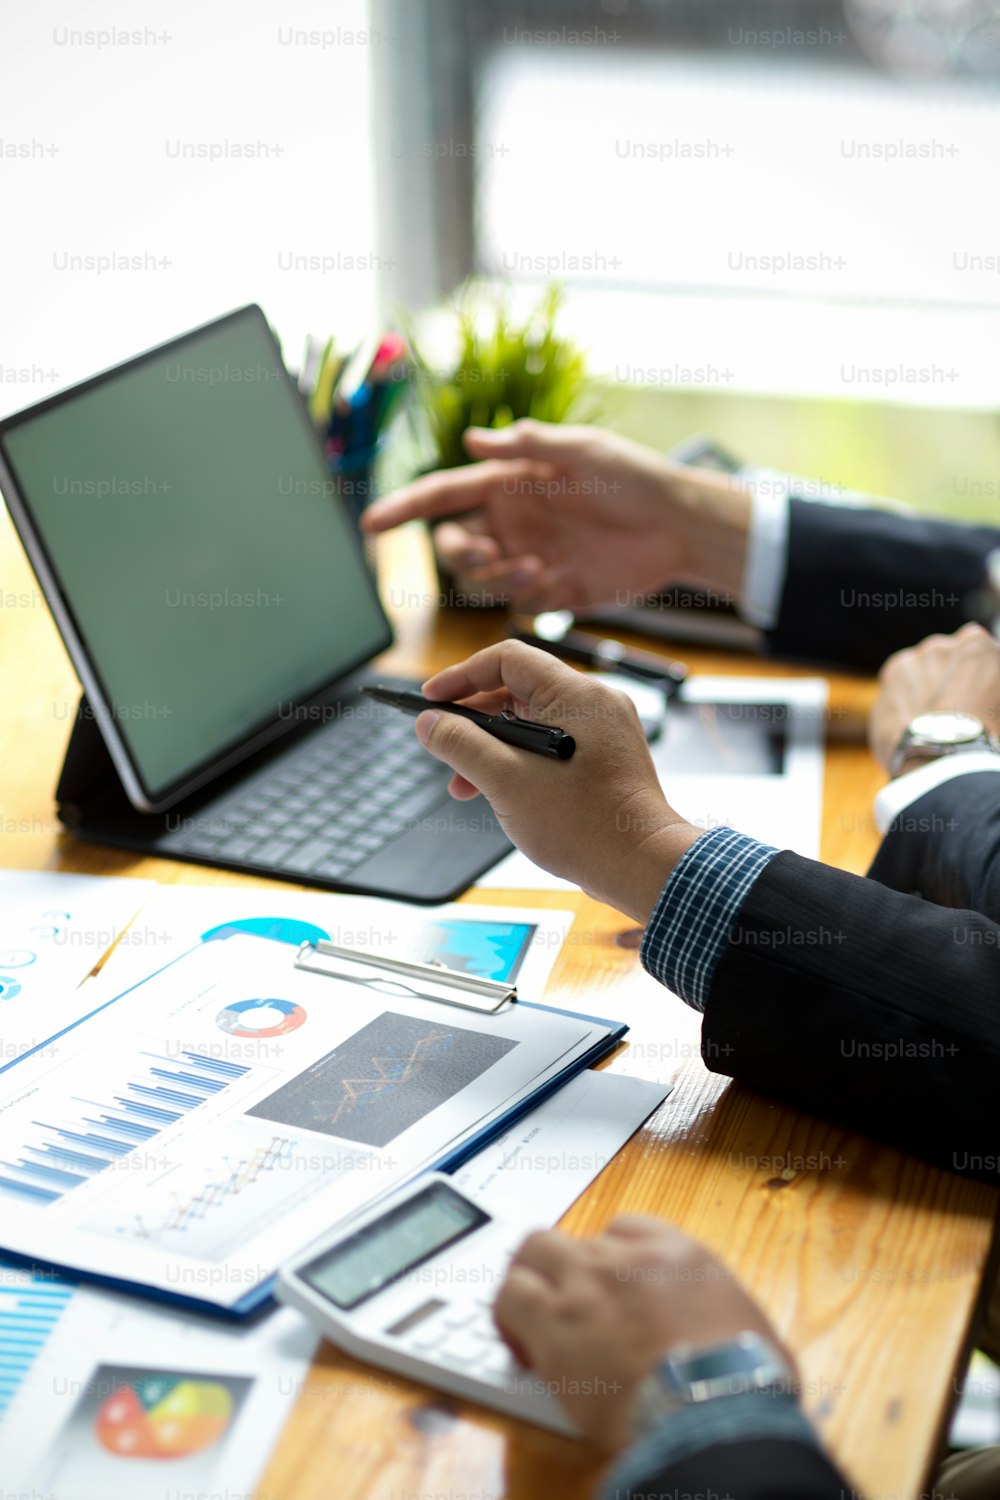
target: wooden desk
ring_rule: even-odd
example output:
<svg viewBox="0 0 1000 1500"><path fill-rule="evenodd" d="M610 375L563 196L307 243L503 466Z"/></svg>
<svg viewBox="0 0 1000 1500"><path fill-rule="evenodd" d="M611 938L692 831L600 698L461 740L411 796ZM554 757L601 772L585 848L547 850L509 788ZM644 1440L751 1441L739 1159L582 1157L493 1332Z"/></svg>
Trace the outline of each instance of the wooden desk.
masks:
<svg viewBox="0 0 1000 1500"><path fill-rule="evenodd" d="M672 1096L566 1217L565 1228L588 1234L622 1211L668 1216L714 1247L757 1296L800 1359L808 1409L854 1485L869 1495L901 1500L923 1490L948 1418L991 1245L997 1192L932 1170L812 1117L794 1112L707 1072L697 1053L697 1017L685 1010L683 1018L640 975L636 952L615 940L632 923L580 895L502 894L504 904L569 905L576 921L552 977L550 994L633 1020L632 1044L608 1064L612 1069L677 1080ZM258 1489L262 1500L400 1500L454 1497L576 1500L593 1492L599 1470L585 1448L359 1367L324 1346ZM5 514L0 514L0 655L3 702L0 865L217 884L270 884L81 844L60 833L51 798L79 689ZM381 576L408 583L385 590L400 636L386 669L420 674L490 641L499 627L493 618L435 615L423 540L412 532L385 540ZM822 855L829 861L861 873L877 844L870 808L880 773L862 744L837 743L828 754ZM794 669L714 652L684 653L699 671L787 674ZM859 717L872 699L870 682L836 676L830 680L832 709ZM775 1173L775 1157L803 1168ZM469 903L499 898L472 892Z"/></svg>

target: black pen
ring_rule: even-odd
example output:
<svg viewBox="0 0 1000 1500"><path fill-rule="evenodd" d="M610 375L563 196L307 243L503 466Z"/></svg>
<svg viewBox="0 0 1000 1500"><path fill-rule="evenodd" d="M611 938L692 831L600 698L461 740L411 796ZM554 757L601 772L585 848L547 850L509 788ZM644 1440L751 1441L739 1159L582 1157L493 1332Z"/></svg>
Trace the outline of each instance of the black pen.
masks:
<svg viewBox="0 0 1000 1500"><path fill-rule="evenodd" d="M362 687L362 692L376 701L415 716L426 710L444 711L466 719L507 744L541 755L567 760L575 753L576 740L561 729L522 719L506 711L499 715L492 715L456 703L431 701L418 693L378 685Z"/></svg>
<svg viewBox="0 0 1000 1500"><path fill-rule="evenodd" d="M570 611L551 611L528 620L515 616L508 631L512 637L570 662L625 675L658 687L668 701L679 693L688 677L685 664L648 652L629 650L619 641L600 637L574 629L574 617Z"/></svg>

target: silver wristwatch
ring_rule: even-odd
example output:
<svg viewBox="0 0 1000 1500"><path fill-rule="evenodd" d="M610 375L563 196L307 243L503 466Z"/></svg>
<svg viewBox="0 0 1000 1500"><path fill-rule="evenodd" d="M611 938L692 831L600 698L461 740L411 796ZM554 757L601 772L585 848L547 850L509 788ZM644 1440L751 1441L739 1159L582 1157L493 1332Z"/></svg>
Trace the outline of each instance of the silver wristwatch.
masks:
<svg viewBox="0 0 1000 1500"><path fill-rule="evenodd" d="M633 1418L634 1430L637 1436L654 1429L668 1416L686 1406L728 1396L757 1392L796 1399L795 1377L789 1365L773 1343L756 1332L747 1331L724 1343L707 1347L678 1345L671 1349L639 1387Z"/></svg>
<svg viewBox="0 0 1000 1500"><path fill-rule="evenodd" d="M1000 741L988 731L982 720L971 714L955 711L940 711L921 714L914 718L904 731L890 761L889 772L892 777L899 775L903 765L910 759L931 760L944 756L983 750L1000 753Z"/></svg>

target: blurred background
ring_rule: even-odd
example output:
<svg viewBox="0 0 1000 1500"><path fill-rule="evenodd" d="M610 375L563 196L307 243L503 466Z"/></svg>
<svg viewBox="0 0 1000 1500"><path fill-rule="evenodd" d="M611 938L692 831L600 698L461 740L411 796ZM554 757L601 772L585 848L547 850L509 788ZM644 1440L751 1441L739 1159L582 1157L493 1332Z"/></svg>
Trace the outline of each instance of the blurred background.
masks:
<svg viewBox="0 0 1000 1500"><path fill-rule="evenodd" d="M296 368L308 334L350 345L402 316L423 318L470 277L507 286L514 305L532 306L552 280L565 288L559 328L587 353L603 422L664 449L695 431L710 432L742 458L816 475L818 487L851 486L954 515L995 515L1000 488L1000 224L996 204L1000 108L1000 5L974 0L298 0L291 4L113 6L43 0L5 13L0 121L0 413L15 410L140 349L248 300L262 304Z"/></svg>

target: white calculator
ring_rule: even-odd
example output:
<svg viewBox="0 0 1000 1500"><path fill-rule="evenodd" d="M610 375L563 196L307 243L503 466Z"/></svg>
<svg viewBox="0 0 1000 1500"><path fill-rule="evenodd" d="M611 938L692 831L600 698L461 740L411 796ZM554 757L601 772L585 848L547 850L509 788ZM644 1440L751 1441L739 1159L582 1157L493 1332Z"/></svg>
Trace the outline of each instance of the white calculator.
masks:
<svg viewBox="0 0 1000 1500"><path fill-rule="evenodd" d="M577 1430L539 1377L520 1367L494 1328L491 1308L513 1253L525 1237L526 1229L501 1222L458 1190L446 1175L429 1173L340 1228L322 1237L279 1270L277 1298L300 1309L335 1345L356 1358L561 1433L577 1436Z"/></svg>

